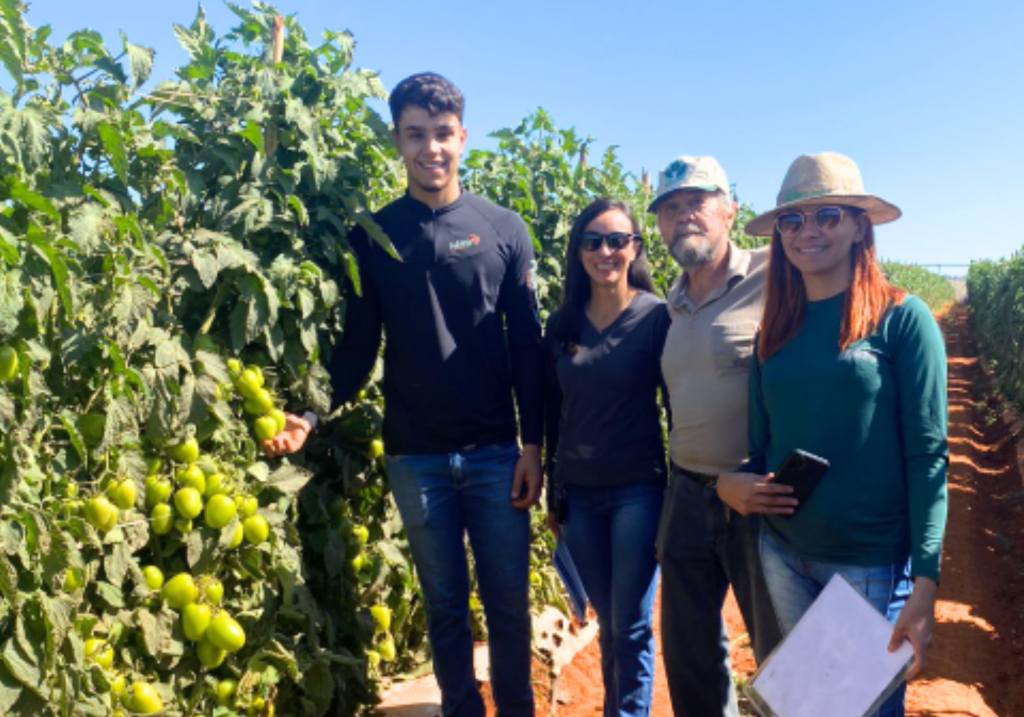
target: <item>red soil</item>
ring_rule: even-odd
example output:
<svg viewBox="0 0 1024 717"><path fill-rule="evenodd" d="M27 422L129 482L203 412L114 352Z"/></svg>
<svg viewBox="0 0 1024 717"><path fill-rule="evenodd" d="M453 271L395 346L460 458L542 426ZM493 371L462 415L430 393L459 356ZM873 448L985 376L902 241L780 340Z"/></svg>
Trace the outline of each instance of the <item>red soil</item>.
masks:
<svg viewBox="0 0 1024 717"><path fill-rule="evenodd" d="M989 384L978 359L965 307L957 307L941 318L949 356L950 437L949 514L934 641L925 675L908 686L907 713L913 717L1024 717L1024 484L1018 469L1014 437L1003 420L991 421L996 404L987 397ZM599 650L596 639L567 666L560 678L555 713L561 717L594 717L602 712L603 691L600 676ZM749 676L755 669L742 620L731 595L724 612L732 641L733 666L740 675ZM662 661L659 636L653 717L672 717ZM550 680L541 669L535 672L539 715L550 715Z"/></svg>

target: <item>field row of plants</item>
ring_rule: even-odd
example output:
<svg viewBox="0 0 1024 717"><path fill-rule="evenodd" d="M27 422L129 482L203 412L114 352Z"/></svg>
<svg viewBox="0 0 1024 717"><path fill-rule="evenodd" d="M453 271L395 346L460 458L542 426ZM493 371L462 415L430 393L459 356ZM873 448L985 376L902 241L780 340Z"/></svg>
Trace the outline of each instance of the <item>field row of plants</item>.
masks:
<svg viewBox="0 0 1024 717"><path fill-rule="evenodd" d="M882 261L882 268L888 280L893 284L905 289L923 300L933 311L937 311L954 302L956 298L953 286L945 277L919 266L891 261Z"/></svg>
<svg viewBox="0 0 1024 717"><path fill-rule="evenodd" d="M1024 408L1024 254L1018 253L1011 258L996 261L986 260L972 263L967 275L968 296L976 337L987 366L996 376L1002 393L1019 408Z"/></svg>

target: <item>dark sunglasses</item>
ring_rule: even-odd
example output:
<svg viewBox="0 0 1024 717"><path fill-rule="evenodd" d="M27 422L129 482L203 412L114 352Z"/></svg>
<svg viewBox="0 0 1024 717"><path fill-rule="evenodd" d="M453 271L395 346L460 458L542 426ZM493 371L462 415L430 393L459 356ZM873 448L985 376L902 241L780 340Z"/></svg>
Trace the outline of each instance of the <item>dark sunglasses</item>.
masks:
<svg viewBox="0 0 1024 717"><path fill-rule="evenodd" d="M844 208L840 206L822 206L813 215L815 226L824 231L832 231L842 222L844 215L848 213L852 216L857 216L861 210ZM777 215L775 225L780 234L790 236L798 234L804 226L806 219L806 215L798 210Z"/></svg>
<svg viewBox="0 0 1024 717"><path fill-rule="evenodd" d="M615 232L605 235L595 232L586 232L581 235L580 247L582 251L591 252L599 250L602 245L606 243L611 251L616 251L621 250L632 241L642 239L641 235L632 233Z"/></svg>

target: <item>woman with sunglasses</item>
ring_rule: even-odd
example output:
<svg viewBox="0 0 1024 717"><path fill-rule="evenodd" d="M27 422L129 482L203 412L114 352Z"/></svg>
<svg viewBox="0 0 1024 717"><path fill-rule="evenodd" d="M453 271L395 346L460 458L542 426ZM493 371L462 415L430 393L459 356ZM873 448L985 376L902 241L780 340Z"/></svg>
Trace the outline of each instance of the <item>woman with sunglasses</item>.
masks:
<svg viewBox="0 0 1024 717"><path fill-rule="evenodd" d="M752 235L772 235L763 320L750 380L749 474L733 474L718 482L721 498L741 512L763 512L761 554L770 597L784 633L791 630L834 574L842 575L894 624L890 651L908 638L916 655L907 679L920 675L932 636L935 597L946 517L946 363L943 337L924 302L888 284L877 261L873 226L898 219L900 209L864 191L858 168L848 157L826 153L798 158L787 172L775 209L750 221L745 230ZM829 460L829 470L801 505L788 495L790 489L773 483L773 473L793 449L802 449ZM904 684L881 706L880 716L903 715Z"/></svg>
<svg viewBox="0 0 1024 717"><path fill-rule="evenodd" d="M548 322L545 339L548 371L547 390L548 524L566 543L599 621L606 717L645 717L650 713L654 673L653 606L657 573L655 542L666 477L666 462L657 393L660 387L660 358L669 322L665 303L655 295L643 240L628 206L613 199L598 199L582 210L571 231L567 250L564 301Z"/></svg>

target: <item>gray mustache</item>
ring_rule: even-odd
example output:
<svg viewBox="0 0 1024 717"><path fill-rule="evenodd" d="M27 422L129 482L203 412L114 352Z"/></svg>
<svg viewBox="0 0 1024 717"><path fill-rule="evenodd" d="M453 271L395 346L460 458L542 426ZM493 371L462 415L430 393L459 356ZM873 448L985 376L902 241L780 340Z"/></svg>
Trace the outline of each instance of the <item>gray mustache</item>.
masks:
<svg viewBox="0 0 1024 717"><path fill-rule="evenodd" d="M674 234L674 239L681 239L691 235L704 235L704 233L699 226L692 224L688 224L688 225L678 228Z"/></svg>

